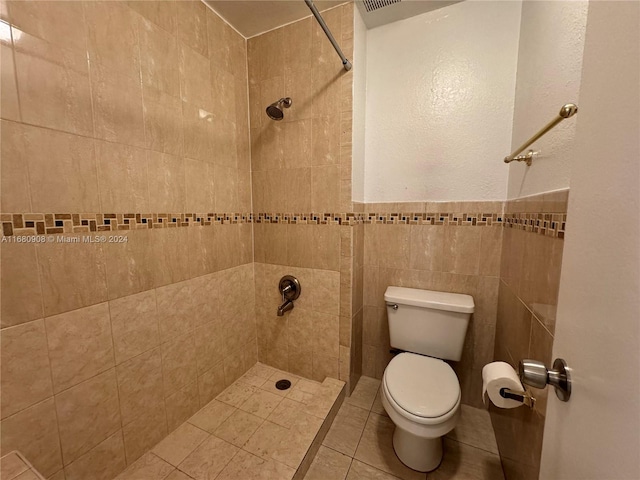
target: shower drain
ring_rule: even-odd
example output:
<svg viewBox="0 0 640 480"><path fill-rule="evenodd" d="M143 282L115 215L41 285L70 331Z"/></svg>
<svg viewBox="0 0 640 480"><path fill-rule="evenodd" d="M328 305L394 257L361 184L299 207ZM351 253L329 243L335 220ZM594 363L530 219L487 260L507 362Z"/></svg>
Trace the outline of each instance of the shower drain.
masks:
<svg viewBox="0 0 640 480"><path fill-rule="evenodd" d="M275 387L279 390L285 390L290 388L291 387L291 383L289 380L283 379L281 380L279 380L275 383Z"/></svg>

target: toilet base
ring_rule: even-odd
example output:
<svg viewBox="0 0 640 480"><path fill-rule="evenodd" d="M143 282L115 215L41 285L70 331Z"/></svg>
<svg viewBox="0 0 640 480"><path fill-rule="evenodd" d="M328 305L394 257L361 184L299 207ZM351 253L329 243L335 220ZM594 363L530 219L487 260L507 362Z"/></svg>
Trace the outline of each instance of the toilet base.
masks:
<svg viewBox="0 0 640 480"><path fill-rule="evenodd" d="M443 457L442 437L430 438L419 437L404 430L396 426L393 436L393 444L395 452L398 457L405 465L414 470L422 472L428 472L436 469L440 464Z"/></svg>

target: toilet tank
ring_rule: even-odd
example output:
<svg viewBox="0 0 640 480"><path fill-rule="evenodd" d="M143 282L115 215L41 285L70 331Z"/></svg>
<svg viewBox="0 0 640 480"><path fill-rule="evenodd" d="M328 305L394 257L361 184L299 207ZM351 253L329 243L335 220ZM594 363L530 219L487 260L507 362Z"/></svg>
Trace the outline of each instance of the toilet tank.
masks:
<svg viewBox="0 0 640 480"><path fill-rule="evenodd" d="M474 310L473 296L468 295L400 287L388 286L384 296L387 308L391 347L405 351L412 352L446 360L459 361L462 355L463 346L470 317Z"/></svg>

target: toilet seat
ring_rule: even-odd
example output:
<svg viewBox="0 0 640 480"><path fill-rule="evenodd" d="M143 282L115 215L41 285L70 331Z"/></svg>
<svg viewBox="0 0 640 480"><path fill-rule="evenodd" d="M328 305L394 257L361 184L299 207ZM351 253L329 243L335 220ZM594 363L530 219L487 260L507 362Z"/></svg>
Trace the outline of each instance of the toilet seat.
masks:
<svg viewBox="0 0 640 480"><path fill-rule="evenodd" d="M441 360L425 356L405 352L396 356L389 364L385 370L383 378L383 386L389 402L399 414L409 420L420 424L431 425L444 422L450 418L456 413L460 403L460 388L457 376L453 370L448 364Z"/></svg>

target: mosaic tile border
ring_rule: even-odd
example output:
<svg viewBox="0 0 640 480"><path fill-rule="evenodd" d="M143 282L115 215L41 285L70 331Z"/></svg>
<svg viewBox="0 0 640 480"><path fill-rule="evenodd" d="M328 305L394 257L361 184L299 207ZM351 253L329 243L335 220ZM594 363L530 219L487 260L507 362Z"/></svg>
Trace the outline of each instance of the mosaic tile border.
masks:
<svg viewBox="0 0 640 480"><path fill-rule="evenodd" d="M508 214L494 213L451 213L447 212L419 213L348 213L182 213L178 214L164 213L91 214L87 213L63 214L44 213L0 214L3 236L24 235L33 235L128 231L132 230L255 223L261 224L353 225L363 224L390 225L485 226L503 226L559 238L564 238L567 214L549 213L512 213Z"/></svg>
<svg viewBox="0 0 640 480"><path fill-rule="evenodd" d="M567 217L567 213L511 213L504 216L504 224L506 228L512 228L551 237L563 239L565 235Z"/></svg>

